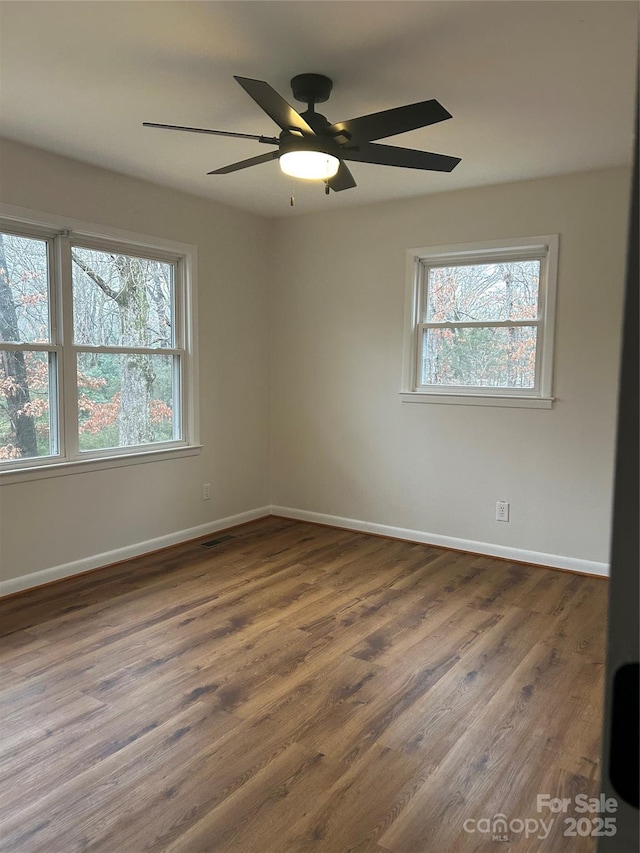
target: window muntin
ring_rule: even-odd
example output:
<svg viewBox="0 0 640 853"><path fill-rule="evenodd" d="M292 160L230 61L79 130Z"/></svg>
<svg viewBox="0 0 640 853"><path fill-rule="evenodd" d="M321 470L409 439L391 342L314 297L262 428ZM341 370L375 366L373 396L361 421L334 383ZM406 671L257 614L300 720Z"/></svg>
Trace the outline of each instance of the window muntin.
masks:
<svg viewBox="0 0 640 853"><path fill-rule="evenodd" d="M101 238L91 240L34 226L4 222L0 227L0 472L56 463L114 457L190 446L195 435L192 369L193 328L188 301L192 284L185 271L192 271L194 257Z"/></svg>
<svg viewBox="0 0 640 853"><path fill-rule="evenodd" d="M453 246L409 251L413 271L407 286L407 302L403 399L407 401L462 402L465 397L471 401L510 405L507 398L535 403L536 397L550 406L555 282L558 238L555 234L544 237L459 247Z"/></svg>

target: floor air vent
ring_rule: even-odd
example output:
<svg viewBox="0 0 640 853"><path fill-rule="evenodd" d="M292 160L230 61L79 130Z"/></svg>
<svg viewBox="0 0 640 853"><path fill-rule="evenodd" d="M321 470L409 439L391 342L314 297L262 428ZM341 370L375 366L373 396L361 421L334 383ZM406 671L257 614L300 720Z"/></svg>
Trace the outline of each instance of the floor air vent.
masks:
<svg viewBox="0 0 640 853"><path fill-rule="evenodd" d="M210 540L201 544L204 547L213 547L228 541L236 539L236 537L232 535L224 535L214 539Z"/></svg>

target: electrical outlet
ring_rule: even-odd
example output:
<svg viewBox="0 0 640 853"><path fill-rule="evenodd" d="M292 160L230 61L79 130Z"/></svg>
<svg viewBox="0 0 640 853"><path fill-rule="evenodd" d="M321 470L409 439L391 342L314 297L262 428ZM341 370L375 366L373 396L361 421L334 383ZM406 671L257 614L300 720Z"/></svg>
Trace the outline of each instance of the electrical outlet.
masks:
<svg viewBox="0 0 640 853"><path fill-rule="evenodd" d="M496 521L509 522L509 512L510 506L509 502L503 501L496 501Z"/></svg>
<svg viewBox="0 0 640 853"><path fill-rule="evenodd" d="M202 489L202 500L205 501L210 499L211 495L211 487L209 483L204 483Z"/></svg>

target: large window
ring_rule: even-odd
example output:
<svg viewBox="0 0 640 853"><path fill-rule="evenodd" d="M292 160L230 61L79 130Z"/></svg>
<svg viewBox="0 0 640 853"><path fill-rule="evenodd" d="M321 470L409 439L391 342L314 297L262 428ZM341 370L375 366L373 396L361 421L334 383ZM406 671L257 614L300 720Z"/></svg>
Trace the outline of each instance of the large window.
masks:
<svg viewBox="0 0 640 853"><path fill-rule="evenodd" d="M78 461L127 459L151 452L171 452L195 445L196 434L193 367L194 345L191 317L193 256L188 249L173 252L167 244L141 244L5 221L0 221L0 471L39 468Z"/></svg>
<svg viewBox="0 0 640 853"><path fill-rule="evenodd" d="M403 398L411 401L550 406L557 237L549 236L494 244L415 250L410 253L411 270L407 296L407 312Z"/></svg>

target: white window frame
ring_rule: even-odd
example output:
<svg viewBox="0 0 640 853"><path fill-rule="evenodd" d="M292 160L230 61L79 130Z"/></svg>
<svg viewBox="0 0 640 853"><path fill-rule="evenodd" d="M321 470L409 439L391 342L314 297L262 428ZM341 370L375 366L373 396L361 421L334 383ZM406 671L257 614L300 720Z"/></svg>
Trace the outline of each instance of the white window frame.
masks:
<svg viewBox="0 0 640 853"><path fill-rule="evenodd" d="M467 244L455 244L409 249L407 255L402 387L400 393L402 402L538 408L552 408L553 355L559 236L555 234ZM474 325L469 323L433 323L424 322L429 267L540 259L540 274L538 312L537 318L520 325L537 326L537 334L535 383L533 389L444 386L428 386L420 384L420 370L421 344L423 329L431 327L450 327ZM480 327L495 326L512 327L518 323L478 322Z"/></svg>
<svg viewBox="0 0 640 853"><path fill-rule="evenodd" d="M49 257L51 342L47 344L20 344L2 343L3 347L46 351L55 353L56 375L51 377L51 418L57 420L57 455L32 457L2 463L0 467L0 485L193 455L200 452L199 431L197 328L195 318L197 299L197 246L92 224L8 205L0 204L0 231L48 241ZM154 353L179 356L179 439L136 446L83 451L78 449L78 421L76 375L76 356L78 351L114 352L114 347L75 346L72 337L72 286L71 245L167 261L175 265L174 345L170 348L154 349Z"/></svg>

